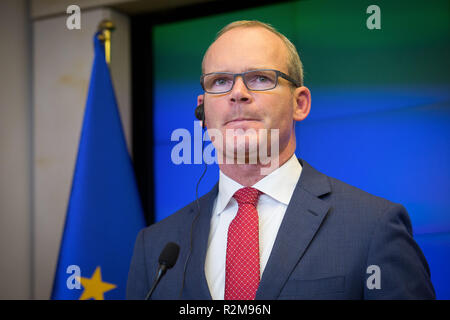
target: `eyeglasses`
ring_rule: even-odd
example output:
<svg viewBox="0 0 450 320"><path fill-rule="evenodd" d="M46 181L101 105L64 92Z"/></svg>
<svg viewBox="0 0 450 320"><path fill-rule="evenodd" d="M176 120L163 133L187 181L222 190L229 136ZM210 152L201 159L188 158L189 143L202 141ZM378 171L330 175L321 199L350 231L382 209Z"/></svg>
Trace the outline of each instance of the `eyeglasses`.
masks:
<svg viewBox="0 0 450 320"><path fill-rule="evenodd" d="M200 82L204 91L211 94L222 94L231 91L238 76L242 77L244 83L248 90L257 91L265 91L273 89L278 85L278 77L281 77L293 83L296 87L300 87L300 83L284 73L280 71L271 69L258 69L241 73L219 72L215 72L202 75L200 79Z"/></svg>

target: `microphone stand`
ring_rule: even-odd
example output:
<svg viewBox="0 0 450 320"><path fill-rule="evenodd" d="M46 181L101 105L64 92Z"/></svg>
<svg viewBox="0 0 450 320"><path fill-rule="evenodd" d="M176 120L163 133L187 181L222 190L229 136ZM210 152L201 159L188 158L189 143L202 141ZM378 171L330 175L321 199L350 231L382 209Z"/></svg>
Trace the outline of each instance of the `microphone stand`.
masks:
<svg viewBox="0 0 450 320"><path fill-rule="evenodd" d="M168 268L167 267L165 264L161 264L163 265L159 265L159 266L156 277L153 283L152 287L145 298L145 300L149 300L151 296L157 285L162 277L166 272Z"/></svg>

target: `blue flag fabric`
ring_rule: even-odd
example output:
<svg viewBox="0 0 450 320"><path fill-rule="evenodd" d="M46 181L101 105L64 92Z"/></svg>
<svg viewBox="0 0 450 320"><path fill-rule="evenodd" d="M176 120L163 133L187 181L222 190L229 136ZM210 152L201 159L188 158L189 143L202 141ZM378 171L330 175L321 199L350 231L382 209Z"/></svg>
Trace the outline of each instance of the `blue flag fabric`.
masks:
<svg viewBox="0 0 450 320"><path fill-rule="evenodd" d="M52 299L125 299L126 283L135 240L139 230L146 226L136 184L131 160L128 153L108 67L105 60L104 44L98 39L98 32L94 37L95 54L79 147L66 219L52 293Z"/></svg>

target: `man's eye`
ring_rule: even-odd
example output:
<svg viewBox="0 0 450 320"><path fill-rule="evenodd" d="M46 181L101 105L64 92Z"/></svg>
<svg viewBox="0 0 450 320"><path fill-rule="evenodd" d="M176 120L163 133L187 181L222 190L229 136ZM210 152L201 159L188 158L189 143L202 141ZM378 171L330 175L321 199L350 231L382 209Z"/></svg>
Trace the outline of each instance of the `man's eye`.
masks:
<svg viewBox="0 0 450 320"><path fill-rule="evenodd" d="M273 83L273 82L272 78L266 75L260 74L255 74L248 79L248 82L254 85L262 84Z"/></svg>
<svg viewBox="0 0 450 320"><path fill-rule="evenodd" d="M227 80L223 78L219 78L218 80L217 78L214 82L214 85L225 85L227 82Z"/></svg>
<svg viewBox="0 0 450 320"><path fill-rule="evenodd" d="M261 82L265 82L269 80L267 77L263 76L259 75L261 76L257 76L257 81Z"/></svg>

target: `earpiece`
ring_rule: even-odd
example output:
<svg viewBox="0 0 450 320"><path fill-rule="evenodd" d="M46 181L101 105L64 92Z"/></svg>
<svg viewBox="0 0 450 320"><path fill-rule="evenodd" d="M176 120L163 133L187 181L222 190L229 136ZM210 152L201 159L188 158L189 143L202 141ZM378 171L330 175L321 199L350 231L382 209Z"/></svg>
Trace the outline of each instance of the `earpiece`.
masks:
<svg viewBox="0 0 450 320"><path fill-rule="evenodd" d="M195 115L197 119L204 122L204 104L202 103L196 107L195 110Z"/></svg>

